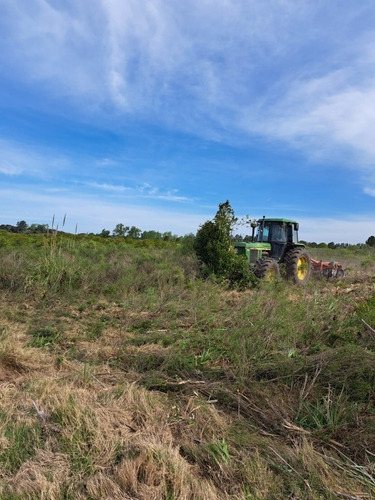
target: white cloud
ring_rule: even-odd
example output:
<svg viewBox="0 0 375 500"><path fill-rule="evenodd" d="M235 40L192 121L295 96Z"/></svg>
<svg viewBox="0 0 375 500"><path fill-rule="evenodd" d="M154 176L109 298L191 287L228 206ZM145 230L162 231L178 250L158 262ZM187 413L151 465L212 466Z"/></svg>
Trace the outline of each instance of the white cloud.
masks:
<svg viewBox="0 0 375 500"><path fill-rule="evenodd" d="M23 168L7 160L2 159L4 160L0 160L0 173L5 175L8 176L14 176L19 175L23 172Z"/></svg>
<svg viewBox="0 0 375 500"><path fill-rule="evenodd" d="M0 150L2 156L0 160L0 174L9 177L21 177L24 183L27 178L33 183L38 181L43 183L40 188L50 193L58 193L74 191L77 183L83 187L83 191L92 190L105 192L106 194L119 195L122 199L129 198L136 200L157 200L176 203L190 203L194 199L179 193L179 189L164 187L159 187L146 182L140 185L131 186L120 183L93 181L88 182L82 179L82 175L76 165L92 164L91 158L58 157L53 150L33 148L19 143L0 140ZM117 166L117 162L104 158L94 163L110 167ZM47 185L52 179L55 185ZM129 164L129 169L132 170L133 166ZM68 179L65 178L68 171ZM60 186L55 183L62 183ZM138 172L137 177L141 177Z"/></svg>
<svg viewBox="0 0 375 500"><path fill-rule="evenodd" d="M1 58L5 68L10 66L22 74L27 74L28 82L52 82L51 91L55 85L58 92L64 87L64 94L83 93L93 88L93 81L90 77L90 61L82 64L84 58L91 46L91 30L88 21L92 21L93 16L91 9L79 12L79 8L71 9L71 5L68 1L63 8L56 8L46 0L20 0L20 2L7 2L0 6L4 25L2 31L3 35L3 46L7 49ZM10 53L12 58L7 59Z"/></svg>
<svg viewBox="0 0 375 500"><path fill-rule="evenodd" d="M176 194L178 192L175 190L171 191L173 192L168 192L164 194L157 195L155 198L156 199L167 201L178 202L190 202L194 201L190 198L184 196L180 196Z"/></svg>
<svg viewBox="0 0 375 500"><path fill-rule="evenodd" d="M118 162L110 158L102 158L98 160L95 163L97 167L102 168L107 168L115 166L119 165L118 164Z"/></svg>
<svg viewBox="0 0 375 500"><path fill-rule="evenodd" d="M312 156L329 154L334 157L338 157L343 148L345 153L352 150L356 159L360 159L363 168L375 160L375 144L372 131L375 127L375 110L371 104L375 99L375 71L370 80L353 87L351 83L352 76L349 70L333 72L322 78L312 80L294 81L286 93L279 96L278 104L268 102L258 109L255 115L243 118L243 124L251 132L261 133L266 136L284 140L301 147L307 148Z"/></svg>
<svg viewBox="0 0 375 500"><path fill-rule="evenodd" d="M131 191L131 188L120 185L116 185L104 183L90 182L92 183L88 183L88 186L98 189L106 191L109 191L122 193L127 191Z"/></svg>
<svg viewBox="0 0 375 500"><path fill-rule="evenodd" d="M364 193L370 196L375 197L375 188L373 189L368 188L364 188Z"/></svg>
<svg viewBox="0 0 375 500"><path fill-rule="evenodd" d="M119 193L125 193L132 198L159 200L174 202L190 202L194 200L185 196L179 195L177 189L163 191L159 188L146 183L137 187L128 187L121 185L116 185L104 183L90 182L87 186L105 191Z"/></svg>
<svg viewBox="0 0 375 500"><path fill-rule="evenodd" d="M145 183L135 190L140 193L144 198L159 200L169 201L174 202L191 202L194 200L188 197L179 195L177 189L163 191L159 188L155 186L151 186L149 183Z"/></svg>

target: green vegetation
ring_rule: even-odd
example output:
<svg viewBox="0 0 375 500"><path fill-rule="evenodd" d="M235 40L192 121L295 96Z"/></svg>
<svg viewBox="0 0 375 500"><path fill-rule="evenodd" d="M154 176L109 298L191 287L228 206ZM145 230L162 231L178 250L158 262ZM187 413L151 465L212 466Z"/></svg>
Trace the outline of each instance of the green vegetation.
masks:
<svg viewBox="0 0 375 500"><path fill-rule="evenodd" d="M233 229L238 220L235 216L229 201L221 203L213 221L207 221L198 230L193 246L197 256L201 264L201 273L203 277L212 275L222 281L226 281L232 286L236 286L240 288L245 288L250 287L257 281L254 275L250 270L245 259L241 256L235 253L232 244L232 235Z"/></svg>
<svg viewBox="0 0 375 500"><path fill-rule="evenodd" d="M0 233L0 455L0 499L22 499L130 498L141 499L304 499L373 498L375 490L375 247L310 248L313 258L342 262L349 272L342 281L316 277L303 289L283 281L258 283L247 289L220 270L226 267L229 230L219 237L218 268L203 268L192 249L194 238L176 240L53 234ZM205 249L205 234L204 230L195 241L195 249ZM208 234L222 228L220 217L215 218Z"/></svg>

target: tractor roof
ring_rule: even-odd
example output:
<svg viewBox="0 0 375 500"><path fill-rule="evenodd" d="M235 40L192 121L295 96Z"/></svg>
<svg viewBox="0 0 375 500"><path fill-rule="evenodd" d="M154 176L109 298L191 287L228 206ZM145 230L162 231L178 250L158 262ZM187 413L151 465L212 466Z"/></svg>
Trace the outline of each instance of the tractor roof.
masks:
<svg viewBox="0 0 375 500"><path fill-rule="evenodd" d="M265 219L260 219L259 218L258 223L260 223L264 220L266 222L272 222L285 223L296 224L297 222L293 220L281 218L263 218Z"/></svg>

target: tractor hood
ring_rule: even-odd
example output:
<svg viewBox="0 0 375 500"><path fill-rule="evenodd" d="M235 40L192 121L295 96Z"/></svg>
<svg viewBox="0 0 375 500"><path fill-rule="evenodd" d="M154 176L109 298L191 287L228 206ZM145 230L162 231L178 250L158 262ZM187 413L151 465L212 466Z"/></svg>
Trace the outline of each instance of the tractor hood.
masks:
<svg viewBox="0 0 375 500"><path fill-rule="evenodd" d="M271 250L271 245L270 243L262 242L239 242L235 243L234 248L256 249L259 250Z"/></svg>
<svg viewBox="0 0 375 500"><path fill-rule="evenodd" d="M264 242L239 242L234 244L234 249L237 254L245 256L249 264L254 264L257 260L262 258L263 252L271 252L271 244Z"/></svg>

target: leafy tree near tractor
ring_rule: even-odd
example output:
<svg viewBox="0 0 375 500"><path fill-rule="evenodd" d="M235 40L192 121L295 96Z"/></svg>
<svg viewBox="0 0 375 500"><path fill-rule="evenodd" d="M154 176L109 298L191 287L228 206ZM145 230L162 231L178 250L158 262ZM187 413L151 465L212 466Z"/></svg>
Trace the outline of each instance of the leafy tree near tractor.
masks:
<svg viewBox="0 0 375 500"><path fill-rule="evenodd" d="M196 254L202 265L203 274L208 275L213 274L222 279L226 280L232 285L243 287L249 286L254 281L254 277L249 268L245 259L234 252L231 242L232 229L237 222L234 212L228 201L220 204L217 213L212 221L207 221L201 226L197 232L194 244L194 249Z"/></svg>

